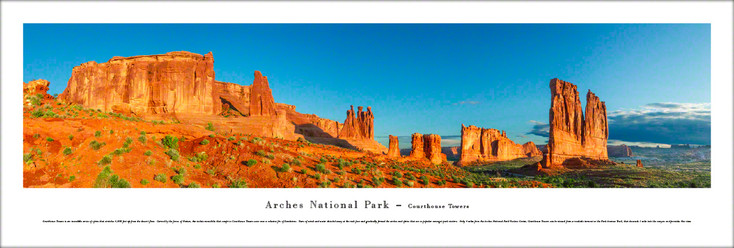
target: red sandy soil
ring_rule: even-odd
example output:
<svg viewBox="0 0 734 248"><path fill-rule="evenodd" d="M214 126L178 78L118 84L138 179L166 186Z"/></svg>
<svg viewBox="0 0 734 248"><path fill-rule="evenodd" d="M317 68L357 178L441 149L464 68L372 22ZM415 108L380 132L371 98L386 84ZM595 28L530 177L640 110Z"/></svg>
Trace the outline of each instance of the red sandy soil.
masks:
<svg viewBox="0 0 734 248"><path fill-rule="evenodd" d="M85 188L94 187L97 176L108 165L116 176L129 182L130 186L136 188L186 187L195 183L202 187L229 187L234 181L245 180L247 187L268 188L312 187L373 187L389 188L398 187L393 182L393 173L401 172L401 182L410 174L414 176L413 187L467 187L449 179L453 175L461 177L469 173L449 164L433 165L427 160L390 159L385 155L352 150L328 145L314 144L303 141L292 141L276 138L257 137L241 133L233 133L229 130L209 130L199 123L161 123L142 119L127 120L94 110L82 109L46 99L39 107L24 107L24 124L23 135L24 164L23 187L66 187ZM175 162L165 153L168 149L160 142L167 134L183 140L178 142L180 158ZM32 117L32 111L52 111L61 117ZM123 148L127 138L133 140L128 146L131 151L118 155L112 154L116 149ZM322 162L331 173L316 173L316 166ZM95 151L90 145L91 141L104 142L104 146ZM538 182L528 181L521 184L533 187L548 187ZM208 156L204 161L192 161L194 156L203 152ZM171 179L178 172L185 178L179 185ZM97 163L107 154L112 162L106 165ZM166 183L154 180L156 174L165 174ZM426 176L431 182L427 185L422 184L421 176ZM280 168L287 162L291 170L281 172ZM373 180L384 176L384 182L378 185ZM250 166L245 165L251 159L257 160L257 164ZM68 147L73 152L67 155L63 152ZM139 140L140 136L145 136L145 143ZM438 185L440 180L446 180L444 185ZM337 167L341 160L344 169ZM148 184L142 185L141 180L147 180ZM151 151L151 155L145 155L146 151ZM99 131L99 137L94 136Z"/></svg>

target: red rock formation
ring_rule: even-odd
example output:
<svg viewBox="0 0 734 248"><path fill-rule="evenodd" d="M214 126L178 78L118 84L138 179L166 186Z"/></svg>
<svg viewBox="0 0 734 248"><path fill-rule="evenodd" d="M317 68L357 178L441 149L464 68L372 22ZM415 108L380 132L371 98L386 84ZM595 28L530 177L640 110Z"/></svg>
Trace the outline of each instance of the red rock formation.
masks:
<svg viewBox="0 0 734 248"><path fill-rule="evenodd" d="M642 168L643 166L642 162L640 162L642 161L638 159L637 161L636 159L636 166Z"/></svg>
<svg viewBox="0 0 734 248"><path fill-rule="evenodd" d="M423 143L424 147L424 153L426 157L434 164L439 164L447 160L445 154L441 153L441 137L436 134L429 134L423 135L424 141Z"/></svg>
<svg viewBox="0 0 734 248"><path fill-rule="evenodd" d="M261 72L255 70L254 76L255 78L253 82L252 87L250 94L250 115L255 116L268 116L275 115L275 103L266 77L262 76Z"/></svg>
<svg viewBox="0 0 734 248"><path fill-rule="evenodd" d="M529 157L542 156L542 153L532 141L523 144L523 148L525 155Z"/></svg>
<svg viewBox="0 0 734 248"><path fill-rule="evenodd" d="M399 147L399 141L397 136L389 135L389 147L388 151L387 156L393 158L397 158L401 157Z"/></svg>
<svg viewBox="0 0 734 248"><path fill-rule="evenodd" d="M550 81L551 95L551 105L549 117L550 129L547 158L542 163L544 167L562 165L570 158L584 158L596 160L608 160L606 143L608 136L608 128L605 104L589 90L587 94L586 119L583 114L576 85L555 78Z"/></svg>
<svg viewBox="0 0 734 248"><path fill-rule="evenodd" d="M624 144L621 145L617 146L608 146L607 148L608 156L611 157L629 157L633 156L632 149Z"/></svg>
<svg viewBox="0 0 734 248"><path fill-rule="evenodd" d="M38 80L31 81L27 83L24 83L23 88L23 92L24 98L28 97L29 96L34 96L40 94L41 94L42 98L50 100L54 97L46 93L49 89L50 82L46 80L42 79L38 79Z"/></svg>
<svg viewBox="0 0 734 248"><path fill-rule="evenodd" d="M215 113L221 113L226 110L237 113L241 116L249 116L250 110L250 94L252 86L225 82L215 81L214 94L214 102L220 104L215 104Z"/></svg>
<svg viewBox="0 0 734 248"><path fill-rule="evenodd" d="M424 150L424 140L423 135L418 133L414 133L413 135L412 133L412 139L411 143L412 145L412 149L410 154L409 157L414 158L423 158L426 156Z"/></svg>
<svg viewBox="0 0 734 248"><path fill-rule="evenodd" d="M509 160L528 156L528 153L537 151L537 148L531 143L535 151L528 145L527 152L525 146L514 143L513 141L506 137L506 132L495 129L488 129L471 126L467 127L462 124L462 134L461 157L457 165L461 166L480 161L485 162L489 162Z"/></svg>
<svg viewBox="0 0 734 248"><path fill-rule="evenodd" d="M368 139L372 140L374 137L374 127L373 129L374 116L370 106L367 109L367 111L363 111L363 107L361 106L358 107L358 111L356 115L355 114L353 106L350 106L350 110L347 111L347 117L344 122L343 127L339 132L338 138L347 139Z"/></svg>
<svg viewBox="0 0 734 248"><path fill-rule="evenodd" d="M62 101L79 104L89 108L110 111L113 105L122 104L128 104L132 112L144 114L187 113L214 114L214 108L213 92L214 84L213 56L210 52L204 56L187 52L171 52L161 55L125 57L115 57L104 63L88 62L74 68L66 89L59 97Z"/></svg>

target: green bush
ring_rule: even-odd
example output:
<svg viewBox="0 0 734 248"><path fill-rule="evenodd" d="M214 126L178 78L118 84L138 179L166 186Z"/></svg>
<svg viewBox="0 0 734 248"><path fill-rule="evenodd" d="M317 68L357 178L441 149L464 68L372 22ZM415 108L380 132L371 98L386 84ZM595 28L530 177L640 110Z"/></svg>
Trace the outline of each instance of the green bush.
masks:
<svg viewBox="0 0 734 248"><path fill-rule="evenodd" d="M403 174L401 172L395 171L393 174L394 177L398 178L402 178Z"/></svg>
<svg viewBox="0 0 734 248"><path fill-rule="evenodd" d="M403 184L403 182L397 177L393 177L393 184L397 186L397 187L401 187Z"/></svg>
<svg viewBox="0 0 734 248"><path fill-rule="evenodd" d="M472 188L474 187L474 183L470 181L466 182L466 187L468 188Z"/></svg>
<svg viewBox="0 0 734 248"><path fill-rule="evenodd" d="M168 135L167 135L162 139L161 140L161 144L162 144L170 149L178 149L178 143L179 139L176 137Z"/></svg>
<svg viewBox="0 0 734 248"><path fill-rule="evenodd" d="M180 174L176 174L178 175L171 176L173 177L171 178L173 182L180 185L181 184L183 184L184 180L184 176Z"/></svg>
<svg viewBox="0 0 734 248"><path fill-rule="evenodd" d="M215 129L212 123L210 122L208 122L207 125L206 130L213 131L215 131Z"/></svg>
<svg viewBox="0 0 734 248"><path fill-rule="evenodd" d="M207 156L206 152L202 151L203 152L200 152L191 157L188 158L189 161L196 162L202 162L207 160L208 158L208 154Z"/></svg>
<svg viewBox="0 0 734 248"><path fill-rule="evenodd" d="M152 151L149 150L144 153L145 156L149 156L152 155Z"/></svg>
<svg viewBox="0 0 734 248"><path fill-rule="evenodd" d="M65 155L69 155L73 153L72 149L70 147L66 147L66 149L65 147L62 153Z"/></svg>
<svg viewBox="0 0 734 248"><path fill-rule="evenodd" d="M45 139L49 142L53 142L55 140L53 138L49 137L48 137Z"/></svg>
<svg viewBox="0 0 734 248"><path fill-rule="evenodd" d="M260 150L258 150L255 154L259 156L265 157L268 155L264 152L266 151Z"/></svg>
<svg viewBox="0 0 734 248"><path fill-rule="evenodd" d="M106 166L98 175L95 180L94 187L97 188L130 188L131 186L129 182L124 179L119 178L119 176L114 174L112 170L109 166Z"/></svg>
<svg viewBox="0 0 734 248"><path fill-rule="evenodd" d="M76 178L75 175L71 175L69 178L69 182L73 182Z"/></svg>
<svg viewBox="0 0 734 248"><path fill-rule="evenodd" d="M200 188L200 185L194 182L193 182L189 184L188 187L189 188Z"/></svg>
<svg viewBox="0 0 734 248"><path fill-rule="evenodd" d="M178 150L172 149L170 149L166 151L165 154L169 156L171 160L176 161L178 161L180 156Z"/></svg>
<svg viewBox="0 0 734 248"><path fill-rule="evenodd" d="M281 172L287 172L291 170L291 168L289 164L288 163L284 163L280 169Z"/></svg>
<svg viewBox="0 0 734 248"><path fill-rule="evenodd" d="M205 145L209 144L209 140L205 139L203 139L200 143L201 145Z"/></svg>
<svg viewBox="0 0 734 248"><path fill-rule="evenodd" d="M201 165L199 164L195 164L193 167L196 169L201 169Z"/></svg>
<svg viewBox="0 0 734 248"><path fill-rule="evenodd" d="M231 136L227 138L228 141L232 141L236 139L234 136Z"/></svg>
<svg viewBox="0 0 734 248"><path fill-rule="evenodd" d="M139 182L143 185L146 185L150 182L148 180L144 179L143 179Z"/></svg>
<svg viewBox="0 0 734 248"><path fill-rule="evenodd" d="M230 182L229 187L232 188L246 188L248 187L246 181L243 179L239 179L239 178Z"/></svg>
<svg viewBox="0 0 734 248"><path fill-rule="evenodd" d="M105 142L101 142L101 143L95 140L94 140L90 142L90 146L93 148L91 149L98 150L105 145L107 144Z"/></svg>
<svg viewBox="0 0 734 248"><path fill-rule="evenodd" d="M145 144L147 140L147 137L144 135L142 135L138 137L138 139L140 143Z"/></svg>
<svg viewBox="0 0 734 248"><path fill-rule="evenodd" d="M74 136L73 135L69 135L68 138L69 140L73 140Z"/></svg>
<svg viewBox="0 0 734 248"><path fill-rule="evenodd" d="M112 153L112 155L117 156L122 155L122 154L130 152L132 150L129 148L117 148L119 149L115 149Z"/></svg>
<svg viewBox="0 0 734 248"><path fill-rule="evenodd" d="M165 174L161 173L162 174L158 174L154 176L154 180L157 181L162 182L160 183L165 183L167 180L167 178Z"/></svg>
<svg viewBox="0 0 734 248"><path fill-rule="evenodd" d="M320 163L315 165L315 170L322 173L325 173L326 170L325 165L326 164Z"/></svg>
<svg viewBox="0 0 734 248"><path fill-rule="evenodd" d="M427 178L428 177L424 175L420 177L421 180L424 185L428 185L430 184L430 180Z"/></svg>
<svg viewBox="0 0 734 248"><path fill-rule="evenodd" d="M101 131L95 131L94 136L96 137L100 137L101 135Z"/></svg>
<svg viewBox="0 0 734 248"><path fill-rule="evenodd" d="M257 160L253 159L249 159L246 163L247 166L250 167L256 164L257 164Z"/></svg>
<svg viewBox="0 0 734 248"><path fill-rule="evenodd" d="M105 155L99 162L98 160L98 165L106 165L111 163L112 161L111 157L109 155Z"/></svg>

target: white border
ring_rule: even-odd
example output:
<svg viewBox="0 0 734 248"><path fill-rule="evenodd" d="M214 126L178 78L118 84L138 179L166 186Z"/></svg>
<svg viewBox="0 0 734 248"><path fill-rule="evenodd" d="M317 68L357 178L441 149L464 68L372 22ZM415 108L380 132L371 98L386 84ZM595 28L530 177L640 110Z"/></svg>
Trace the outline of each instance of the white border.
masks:
<svg viewBox="0 0 734 248"><path fill-rule="evenodd" d="M396 245L455 246L459 245L530 246L572 245L637 246L732 246L732 19L732 2L726 2L433 2L350 2L346 3L326 2L183 2L171 3L113 2L2 2L2 246L32 245L37 246L63 245L70 246L109 245L126 246L146 245L150 246L299 245L356 245L367 246ZM365 23L379 22L398 23L559 23L572 22L595 23L711 23L712 57L712 151L712 189L407 189L245 189L202 189L198 190L164 189L101 190L93 189L22 189L21 94L23 43L22 23L44 23L48 22L147 23L278 23L282 22ZM687 225L661 224L599 224L577 225L551 224L525 225L515 224L479 225L456 224L434 225L409 224L395 225L251 225L237 224L215 225L83 225L41 224L41 219L72 219L76 218L166 219L258 219L299 218L428 219L449 218L497 219L682 219L694 221ZM263 205L266 199L295 201L352 199L409 202L440 201L471 204L471 210L441 211L434 210L414 211L405 209L390 211L325 211L321 210L265 211Z"/></svg>

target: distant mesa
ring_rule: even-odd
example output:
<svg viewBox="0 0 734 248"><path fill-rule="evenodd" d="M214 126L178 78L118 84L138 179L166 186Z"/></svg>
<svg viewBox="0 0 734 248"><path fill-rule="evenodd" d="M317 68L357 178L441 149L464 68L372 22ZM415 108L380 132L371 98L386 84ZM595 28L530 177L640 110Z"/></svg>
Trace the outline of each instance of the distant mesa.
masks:
<svg viewBox="0 0 734 248"><path fill-rule="evenodd" d="M471 125L468 127L462 124L461 134L461 155L457 165L462 166L480 162L492 162L503 161L526 157L539 156L541 155L534 143L530 142L520 145L507 138L505 131L501 131L496 129L481 128Z"/></svg>
<svg viewBox="0 0 734 248"><path fill-rule="evenodd" d="M541 162L544 168L556 166L562 166L570 162L576 163L576 159L584 159L608 162L607 141L609 135L606 108L605 103L599 100L597 96L589 90L587 94L587 101L585 116L582 109L576 85L555 78L550 81L551 97L551 105L549 113L550 132L547 152Z"/></svg>
<svg viewBox="0 0 734 248"><path fill-rule="evenodd" d="M632 157L633 153L630 147L624 144L616 146L612 145L608 145L607 150L608 156L611 157Z"/></svg>

